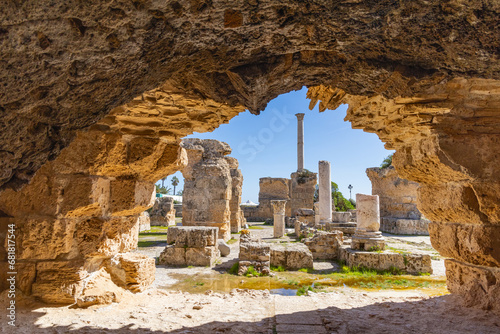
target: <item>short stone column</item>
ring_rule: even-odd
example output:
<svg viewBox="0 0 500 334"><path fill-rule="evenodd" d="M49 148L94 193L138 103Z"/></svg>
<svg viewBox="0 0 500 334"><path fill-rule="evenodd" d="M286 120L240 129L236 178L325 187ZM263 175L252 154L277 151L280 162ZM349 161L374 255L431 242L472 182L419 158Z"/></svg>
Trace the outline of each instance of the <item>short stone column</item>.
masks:
<svg viewBox="0 0 500 334"><path fill-rule="evenodd" d="M279 238L284 236L285 232L285 212L286 202L288 201L282 200L272 200L271 203L273 207L274 213L274 238Z"/></svg>
<svg viewBox="0 0 500 334"><path fill-rule="evenodd" d="M330 165L330 161L319 161L319 169L318 167L319 175L319 207L320 223L328 223L332 221L332 195L331 186Z"/></svg>
<svg viewBox="0 0 500 334"><path fill-rule="evenodd" d="M304 127L303 125L304 113L298 113L294 115L297 117L298 124L297 122L297 171L302 171L304 168Z"/></svg>
<svg viewBox="0 0 500 334"><path fill-rule="evenodd" d="M356 194L357 216L357 227L355 233L352 238L351 248L361 250L383 250L385 247L385 242L380 231L379 232L380 224L379 195L372 195Z"/></svg>
<svg viewBox="0 0 500 334"><path fill-rule="evenodd" d="M319 207L319 202L315 202L314 204L315 220L315 226L318 226L320 222Z"/></svg>

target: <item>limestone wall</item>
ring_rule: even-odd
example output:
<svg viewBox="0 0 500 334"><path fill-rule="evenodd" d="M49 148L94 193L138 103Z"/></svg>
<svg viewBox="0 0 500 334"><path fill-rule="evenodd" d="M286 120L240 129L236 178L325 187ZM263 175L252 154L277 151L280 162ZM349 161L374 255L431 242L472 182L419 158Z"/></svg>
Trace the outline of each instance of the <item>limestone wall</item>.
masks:
<svg viewBox="0 0 500 334"><path fill-rule="evenodd" d="M150 224L154 226L158 225L159 226L171 226L175 225L175 215L176 213L174 207L174 199L171 197L157 197L153 206L150 211Z"/></svg>
<svg viewBox="0 0 500 334"><path fill-rule="evenodd" d="M205 140L192 138L183 140L181 146L187 151L188 164L182 171L184 178L183 207L182 220L183 226L213 226L219 228L219 238L226 240L230 239L231 227L231 220L235 226L241 226L241 214L239 204L241 200L241 188L243 180L241 173L237 168L238 164L236 159L225 157L232 151L227 143L209 139ZM233 187L235 192L233 197Z"/></svg>
<svg viewBox="0 0 500 334"><path fill-rule="evenodd" d="M290 179L285 178L281 178L263 177L265 178L260 178L259 183L260 190L259 191L259 211L258 215L264 219L273 219L273 209L271 204L271 200L286 200L287 202L285 210L285 216L291 216L291 207L289 202L290 198Z"/></svg>
<svg viewBox="0 0 500 334"><path fill-rule="evenodd" d="M317 182L317 175L318 174L306 171L296 172L291 174L290 187L290 210L292 216L296 216L299 209L313 209L314 203L314 197L315 189Z"/></svg>
<svg viewBox="0 0 500 334"><path fill-rule="evenodd" d="M422 216L417 207L417 194L419 186L418 183L406 180L399 177L394 167L391 166L387 168L368 168L366 172L372 184L372 195L379 195L380 203L381 231L398 234L428 235L428 228L429 220Z"/></svg>

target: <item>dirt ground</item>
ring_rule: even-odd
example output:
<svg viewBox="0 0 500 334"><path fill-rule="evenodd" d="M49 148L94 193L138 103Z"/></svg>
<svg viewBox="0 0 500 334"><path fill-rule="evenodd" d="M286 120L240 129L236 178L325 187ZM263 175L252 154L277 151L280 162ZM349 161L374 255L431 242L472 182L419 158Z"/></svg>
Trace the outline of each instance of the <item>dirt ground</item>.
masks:
<svg viewBox="0 0 500 334"><path fill-rule="evenodd" d="M448 294L431 297L425 290L417 289L395 290L391 289L375 291L350 288L346 286L335 288L326 293L312 293L308 296L285 296L271 293L267 290L230 289L225 294L202 288L201 293L192 293L174 290L180 276L199 275L220 275L236 261L238 243L231 244L232 254L214 268L169 268L158 266L154 286L145 292L133 295L127 292L120 303L79 309L68 306L46 306L30 299L20 299L16 312L16 328L9 326L3 312L0 333L182 333L385 333L500 333L500 317L488 311L462 307L458 299ZM429 237L401 236L386 235L388 246L395 249L416 252L426 252L432 256L434 273L431 278L441 278L444 274L443 260L431 247ZM139 248L138 252L158 257L163 246ZM269 226L262 229L252 229L253 233L258 234L266 241L271 241ZM320 262L314 264L316 270L332 270L335 264ZM2 295L2 303L7 299Z"/></svg>

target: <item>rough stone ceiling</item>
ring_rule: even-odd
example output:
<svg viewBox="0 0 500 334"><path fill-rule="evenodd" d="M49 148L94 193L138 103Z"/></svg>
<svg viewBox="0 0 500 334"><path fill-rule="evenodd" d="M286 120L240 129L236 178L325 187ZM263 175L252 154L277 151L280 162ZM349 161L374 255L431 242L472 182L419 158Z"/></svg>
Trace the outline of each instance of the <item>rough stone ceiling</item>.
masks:
<svg viewBox="0 0 500 334"><path fill-rule="evenodd" d="M89 2L56 0L41 6L39 1L5 2L0 8L0 129L0 189L11 187L16 188L27 182L39 167L57 155L74 138L76 131L84 129L102 119L115 107L115 114L127 109L134 113L144 109L141 103L151 104L151 91L158 87L163 93L197 105L236 107L231 117L223 112L225 122L245 107L255 113L261 111L272 98L305 85L338 88L353 96L380 97L386 99L412 97L434 85L443 84L456 77L500 79L500 22L500 4L497 0L475 1L458 0L442 1L263 1L95 1ZM146 131L145 135L162 136L162 129L148 129L148 125L133 124L133 131ZM212 117L207 113L198 117L200 124ZM127 123L127 112L117 120ZM221 111L215 107L206 109L216 114ZM124 132L131 127L121 126ZM129 102L128 108L119 107Z"/></svg>

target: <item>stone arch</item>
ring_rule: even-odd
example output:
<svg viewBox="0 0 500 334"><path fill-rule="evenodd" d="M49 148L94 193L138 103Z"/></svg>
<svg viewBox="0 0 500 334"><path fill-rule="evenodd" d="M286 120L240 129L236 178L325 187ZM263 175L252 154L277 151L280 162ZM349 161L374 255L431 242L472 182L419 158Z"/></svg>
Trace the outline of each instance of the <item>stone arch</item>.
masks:
<svg viewBox="0 0 500 334"><path fill-rule="evenodd" d="M0 208L3 236L7 222L18 226L20 289L51 301L51 297L70 302L85 291L84 281L118 254L128 251L133 243L132 231L136 215L150 205L153 182L181 168L185 162L179 139L193 131L209 131L247 108L257 114L272 97L307 85L312 105L320 101L321 112L346 102L350 105L346 119L356 128L375 133L395 151L394 163L400 175L423 184L419 194L419 208L433 223L430 229L434 246L443 254L454 259L447 261L449 287L469 303L499 309L500 247L498 159L500 87L499 41L496 32L500 8L495 1L402 2L386 1L307 2L213 1L152 3L147 1L75 3L58 2L50 9L29 1L3 9L0 31L1 59L10 59L0 63L3 91L0 96L2 157ZM7 257L5 246L0 251L4 261Z"/></svg>

